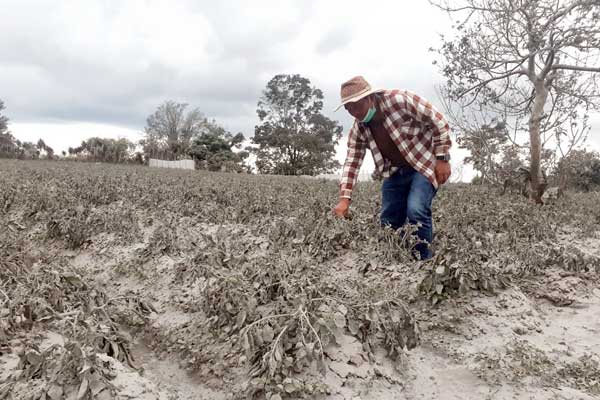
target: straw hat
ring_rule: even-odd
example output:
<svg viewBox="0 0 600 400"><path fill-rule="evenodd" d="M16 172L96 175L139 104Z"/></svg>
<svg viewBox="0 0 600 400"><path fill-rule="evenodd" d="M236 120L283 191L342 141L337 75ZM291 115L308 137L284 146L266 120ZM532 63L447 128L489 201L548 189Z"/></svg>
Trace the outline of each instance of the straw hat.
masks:
<svg viewBox="0 0 600 400"><path fill-rule="evenodd" d="M371 94L381 92L385 89L375 89L371 88L370 84L361 76L357 76L345 82L341 86L341 99L342 103L333 111L338 111L341 107L348 103L358 101L363 98Z"/></svg>

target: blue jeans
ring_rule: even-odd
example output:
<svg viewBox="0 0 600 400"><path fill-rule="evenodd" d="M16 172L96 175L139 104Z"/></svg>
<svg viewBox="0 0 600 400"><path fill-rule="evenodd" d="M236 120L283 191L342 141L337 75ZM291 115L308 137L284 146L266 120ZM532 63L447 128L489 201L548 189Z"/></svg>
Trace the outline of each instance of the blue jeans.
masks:
<svg viewBox="0 0 600 400"><path fill-rule="evenodd" d="M431 207L432 201L437 192L429 180L412 168L406 167L401 169L392 176L384 180L382 187L382 199L381 224L389 226L396 230L402 227L407 219L412 224L420 224L417 233L418 238L428 242L418 244L415 248L419 253L422 260L432 258L432 252L428 244L432 242L433 236L432 216Z"/></svg>

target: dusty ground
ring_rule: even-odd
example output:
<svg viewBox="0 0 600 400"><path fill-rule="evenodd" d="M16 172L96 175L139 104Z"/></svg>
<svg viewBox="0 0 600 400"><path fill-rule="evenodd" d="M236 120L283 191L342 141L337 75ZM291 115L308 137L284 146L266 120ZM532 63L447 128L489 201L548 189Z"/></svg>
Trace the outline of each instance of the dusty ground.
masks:
<svg viewBox="0 0 600 400"><path fill-rule="evenodd" d="M338 193L334 184L312 180L153 170L133 167L60 163L24 163L0 162L0 399L237 399L253 392L255 399L307 398L336 399L590 399L600 396L599 314L600 244L599 193L573 193L541 208L511 196L499 196L495 188L469 185L450 186L441 191L434 205L436 220L435 259L423 263L412 260L404 237L377 226L379 186L375 183L362 185L353 204L353 218L343 221L331 217L330 208Z"/></svg>
<svg viewBox="0 0 600 400"><path fill-rule="evenodd" d="M548 270L529 284L525 293L515 286L491 296L473 295L447 300L435 308L426 307L417 315L422 337L420 346L405 354L396 366L382 354L370 359L355 338L340 332L341 346L328 346L328 372L321 379L331 387L327 399L590 399L600 397L600 291L597 274L569 273L559 270ZM145 242L119 246L110 235L97 235L83 250L66 251L50 244L39 252L54 252L62 261L75 268L83 270L110 295L117 296L140 292L149 293L157 312L150 316L150 328L131 332L135 343L131 350L139 371L104 355L116 372L114 383L121 399L231 399L231 386L239 386L242 380L226 382L218 379L206 381L188 373L178 354L161 346L161 341L194 321L204 318L202 312L182 309L181 304L199 294L202 282L175 284L180 256L160 255L139 266L138 273L124 272L123 266L133 264ZM0 380L5 379L17 365L18 358L13 351L0 357ZM341 275L357 273L351 253L329 265ZM600 256L600 240L596 237L573 243L588 254ZM63 340L60 332L36 332L42 338L42 348ZM218 229L209 225L195 228L196 232ZM186 234L190 241L201 240L189 229ZM19 398L26 398L27 389L22 386ZM153 229L148 228L143 237L147 241Z"/></svg>

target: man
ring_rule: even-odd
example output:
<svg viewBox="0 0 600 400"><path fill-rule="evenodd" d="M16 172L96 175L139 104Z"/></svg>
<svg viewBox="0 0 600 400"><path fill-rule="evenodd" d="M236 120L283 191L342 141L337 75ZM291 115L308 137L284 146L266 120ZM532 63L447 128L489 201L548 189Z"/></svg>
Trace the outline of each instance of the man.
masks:
<svg viewBox="0 0 600 400"><path fill-rule="evenodd" d="M426 243L417 244L416 248L422 260L431 258L432 254L428 244L432 242L433 233L431 204L439 186L447 181L451 173L449 150L451 146L448 122L429 102L413 93L403 90L373 90L363 77L357 76L342 84L341 89L342 104L335 111L343 106L356 119L349 133L347 154L340 185L340 199L333 211L337 217L347 217L353 189L356 184L359 170L367 149L371 150L376 169L374 176L385 178L382 185L382 197L381 224L397 229L401 228L407 220L412 224L420 224L416 235Z"/></svg>

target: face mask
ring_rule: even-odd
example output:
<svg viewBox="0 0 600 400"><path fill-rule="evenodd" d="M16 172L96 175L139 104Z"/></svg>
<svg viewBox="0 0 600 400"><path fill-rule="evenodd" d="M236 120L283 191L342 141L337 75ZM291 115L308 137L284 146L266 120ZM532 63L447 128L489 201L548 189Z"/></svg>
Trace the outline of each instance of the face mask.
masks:
<svg viewBox="0 0 600 400"><path fill-rule="evenodd" d="M369 123L372 119L374 116L376 112L376 110L375 106L372 106L368 111L366 115L362 121L360 122L365 123Z"/></svg>

